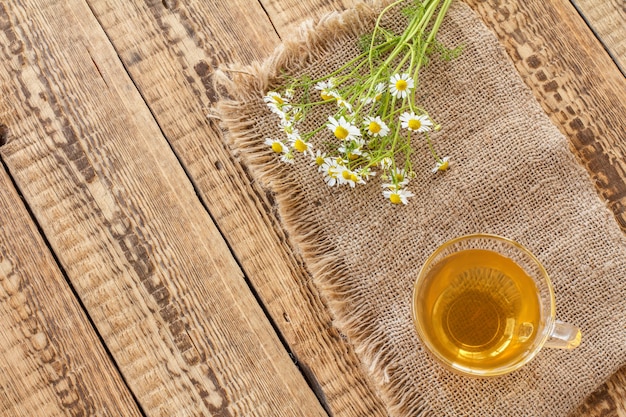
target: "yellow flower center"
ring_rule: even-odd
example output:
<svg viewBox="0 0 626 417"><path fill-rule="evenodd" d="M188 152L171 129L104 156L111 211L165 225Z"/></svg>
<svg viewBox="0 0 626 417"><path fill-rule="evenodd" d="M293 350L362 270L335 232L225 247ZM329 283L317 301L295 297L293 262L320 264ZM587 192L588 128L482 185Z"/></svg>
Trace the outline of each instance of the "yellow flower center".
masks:
<svg viewBox="0 0 626 417"><path fill-rule="evenodd" d="M349 171L345 170L342 172L342 176L345 180L349 180L351 177L351 173Z"/></svg>
<svg viewBox="0 0 626 417"><path fill-rule="evenodd" d="M380 124L375 121L371 121L368 127L368 128L371 133L375 134L380 132L382 128Z"/></svg>
<svg viewBox="0 0 626 417"><path fill-rule="evenodd" d="M389 198L390 198L390 202L394 204L400 204L402 201L400 195L396 193L392 193Z"/></svg>
<svg viewBox="0 0 626 417"><path fill-rule="evenodd" d="M334 98L332 95L328 94L328 92L326 91L321 91L320 96L322 100L327 101L325 100L330 100Z"/></svg>
<svg viewBox="0 0 626 417"><path fill-rule="evenodd" d="M341 126L337 126L335 130L334 129L334 134L338 139L342 140L346 139L349 133L349 132L345 127Z"/></svg>
<svg viewBox="0 0 626 417"><path fill-rule="evenodd" d="M409 129L414 130L418 130L421 126L422 124L420 120L418 119L411 119L408 121L408 125Z"/></svg>
<svg viewBox="0 0 626 417"><path fill-rule="evenodd" d="M283 150L283 145L279 142L274 142L271 146L272 150L277 153L281 153Z"/></svg>
<svg viewBox="0 0 626 417"><path fill-rule="evenodd" d="M404 91L407 89L408 85L407 81L403 79L401 79L396 81L395 86L398 91Z"/></svg>
<svg viewBox="0 0 626 417"><path fill-rule="evenodd" d="M444 161L446 162L441 163L438 168L439 171L446 171L449 167L449 161Z"/></svg>
<svg viewBox="0 0 626 417"><path fill-rule="evenodd" d="M297 151L301 152L305 152L308 148L308 146L303 140L299 139L297 139L294 143L294 147Z"/></svg>
<svg viewBox="0 0 626 417"><path fill-rule="evenodd" d="M356 183L358 180L358 178L356 174L355 173L351 173L350 178L352 181Z"/></svg>
<svg viewBox="0 0 626 417"><path fill-rule="evenodd" d="M394 175L394 179L399 183L403 182L405 178L403 174L402 173L398 173Z"/></svg>
<svg viewBox="0 0 626 417"><path fill-rule="evenodd" d="M274 98L272 99L276 102L275 103L280 105L284 104L284 101L280 96L276 95L272 97Z"/></svg>
<svg viewBox="0 0 626 417"><path fill-rule="evenodd" d="M324 162L324 158L321 156L317 156L315 159L315 161L316 165L321 166Z"/></svg>

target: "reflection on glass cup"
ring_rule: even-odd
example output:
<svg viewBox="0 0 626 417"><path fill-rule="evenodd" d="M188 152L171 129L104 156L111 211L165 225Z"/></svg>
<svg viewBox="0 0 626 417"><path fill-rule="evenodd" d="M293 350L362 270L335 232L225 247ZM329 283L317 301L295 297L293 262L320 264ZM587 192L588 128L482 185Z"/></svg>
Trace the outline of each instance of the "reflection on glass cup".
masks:
<svg viewBox="0 0 626 417"><path fill-rule="evenodd" d="M577 327L555 320L555 302L553 288L545 269L532 253L519 244L507 238L485 234L474 234L453 239L439 247L427 260L421 269L415 283L413 295L413 317L419 338L430 353L448 368L459 373L474 376L494 376L512 372L530 361L542 347L572 349L580 345L581 333Z"/></svg>

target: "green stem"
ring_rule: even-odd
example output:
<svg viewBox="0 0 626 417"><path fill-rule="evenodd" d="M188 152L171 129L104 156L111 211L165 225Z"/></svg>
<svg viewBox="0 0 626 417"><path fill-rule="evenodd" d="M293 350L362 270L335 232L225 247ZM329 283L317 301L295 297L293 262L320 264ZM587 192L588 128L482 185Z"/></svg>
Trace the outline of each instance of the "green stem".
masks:
<svg viewBox="0 0 626 417"><path fill-rule="evenodd" d="M443 20L453 0L444 0L444 2L440 9L439 13L428 37L426 43L428 45L434 40L436 35Z"/></svg>
<svg viewBox="0 0 626 417"><path fill-rule="evenodd" d="M433 145L429 135L426 132L425 134L426 140L429 150L435 161L439 162L442 160L441 159L438 155Z"/></svg>

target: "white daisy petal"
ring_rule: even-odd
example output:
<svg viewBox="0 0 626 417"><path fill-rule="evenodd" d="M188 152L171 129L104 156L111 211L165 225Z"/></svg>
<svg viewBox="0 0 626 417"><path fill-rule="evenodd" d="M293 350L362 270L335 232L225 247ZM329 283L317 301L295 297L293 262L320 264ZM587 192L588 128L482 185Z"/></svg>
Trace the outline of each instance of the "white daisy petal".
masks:
<svg viewBox="0 0 626 417"><path fill-rule="evenodd" d="M320 166L320 170L324 176L324 180L328 186L332 186L339 185L339 171L340 169L335 158L325 158L324 163Z"/></svg>

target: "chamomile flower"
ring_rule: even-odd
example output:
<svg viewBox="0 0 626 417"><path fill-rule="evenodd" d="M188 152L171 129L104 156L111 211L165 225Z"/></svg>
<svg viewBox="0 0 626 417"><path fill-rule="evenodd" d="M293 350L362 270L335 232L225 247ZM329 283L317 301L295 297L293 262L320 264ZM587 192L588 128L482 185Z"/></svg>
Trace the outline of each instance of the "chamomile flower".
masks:
<svg viewBox="0 0 626 417"><path fill-rule="evenodd" d="M375 86L374 94L375 92L373 100L376 101L380 101L382 98L385 91L386 85L384 82L381 82L377 84L376 88Z"/></svg>
<svg viewBox="0 0 626 417"><path fill-rule="evenodd" d="M382 171L387 171L392 167L393 163L393 162L392 158L388 157L385 157L380 160L379 165Z"/></svg>
<svg viewBox="0 0 626 417"><path fill-rule="evenodd" d="M284 153L288 152L288 147L281 141L277 139L267 138L266 138L264 143L269 146L270 146L272 150L276 153Z"/></svg>
<svg viewBox="0 0 626 417"><path fill-rule="evenodd" d="M270 103L280 105L281 105L287 102L286 101L281 95L281 94L275 91L270 91L264 96L264 100L266 103Z"/></svg>
<svg viewBox="0 0 626 417"><path fill-rule="evenodd" d="M320 170L324 176L324 180L328 186L332 186L339 185L340 166L337 163L336 158L325 158L324 163L320 166Z"/></svg>
<svg viewBox="0 0 626 417"><path fill-rule="evenodd" d="M410 91L415 87L414 81L410 75L406 73L401 74L395 74L390 77L389 84L389 90L391 94L397 98L406 98Z"/></svg>
<svg viewBox="0 0 626 417"><path fill-rule="evenodd" d="M264 97L264 101L273 113L277 114L284 118L286 113L292 108L288 103L288 100L279 93L274 91L270 91Z"/></svg>
<svg viewBox="0 0 626 417"><path fill-rule="evenodd" d="M348 160L353 160L364 154L362 148L365 144L364 139L356 138L349 141L344 141L341 146L339 146L338 150L341 154L345 155Z"/></svg>
<svg viewBox="0 0 626 417"><path fill-rule="evenodd" d="M371 168L367 166L367 167L358 168L355 172L362 182L363 183L369 179L371 177L372 177L376 176L376 172L372 170L371 169Z"/></svg>
<svg viewBox="0 0 626 417"><path fill-rule="evenodd" d="M435 16L424 2L417 2L418 6L408 14L409 22L403 34L396 34L380 29L384 35L370 40L370 53L361 54L335 71L319 78L313 73L294 78L287 76L284 80L288 83L279 90L267 92L263 99L280 124L274 128L281 133L278 139L270 138L265 139L266 152L287 163L310 163L309 170L317 170L328 186L350 185L367 184L374 175L381 178L375 182L383 185L383 196L393 205L404 205L414 194L407 190L416 175L411 168L410 156L416 135L423 134L436 164L432 172L445 171L449 166L449 157L439 158L427 134L441 128L417 102L421 95L416 94L418 79L412 76L418 73L422 64L428 61L429 44L436 34L419 30L425 27L439 28L430 19ZM451 1L447 1L437 8L437 18L440 23ZM312 113L317 116L328 119L319 126L317 118L311 123L300 123ZM389 71L389 62L398 69ZM378 22L373 32L378 34Z"/></svg>
<svg viewBox="0 0 626 417"><path fill-rule="evenodd" d="M352 140L362 135L359 129L351 123L345 120L345 119L342 115L338 120L334 117L329 115L327 126L338 140Z"/></svg>
<svg viewBox="0 0 626 417"><path fill-rule="evenodd" d="M335 157L335 161L336 165L340 167L349 164L350 161L346 158L344 158L340 155Z"/></svg>
<svg viewBox="0 0 626 417"><path fill-rule="evenodd" d="M281 155L281 161L286 163L293 164L294 162L294 156L291 150L289 148L286 152Z"/></svg>
<svg viewBox="0 0 626 417"><path fill-rule="evenodd" d="M445 171L450 168L449 167L449 159L451 159L447 156L437 161L435 166L432 170L433 174L439 171Z"/></svg>
<svg viewBox="0 0 626 417"><path fill-rule="evenodd" d="M304 116L301 108L297 107L292 107L290 110L289 115L289 119L294 123L296 123L302 120Z"/></svg>
<svg viewBox="0 0 626 417"><path fill-rule="evenodd" d="M320 81L315 85L315 89L319 90L321 99L325 101L335 98L335 93L333 92L334 84L332 78L325 81Z"/></svg>
<svg viewBox="0 0 626 417"><path fill-rule="evenodd" d="M396 204L402 204L406 205L408 202L408 198L415 195L411 192L402 188L396 189L389 189L383 190L384 197L389 199L391 203Z"/></svg>
<svg viewBox="0 0 626 417"><path fill-rule="evenodd" d="M312 153L313 149L312 144L304 140L299 135L291 137L291 142L290 142L293 148L297 151L301 153Z"/></svg>
<svg viewBox="0 0 626 417"><path fill-rule="evenodd" d="M317 166L319 172L322 172L322 167L327 157L327 155L320 150L318 149L315 153L315 154L311 153L312 156L311 161L311 165L313 166Z"/></svg>
<svg viewBox="0 0 626 417"><path fill-rule="evenodd" d="M278 108L272 110L272 112L279 116L280 121L279 126L287 133L295 126L296 122L293 116L293 111L288 111L278 110ZM269 107L273 107L272 106L268 104Z"/></svg>
<svg viewBox="0 0 626 417"><path fill-rule="evenodd" d="M283 131L286 135L288 139L288 140L293 141L295 137L299 137L300 135L299 131L296 126L296 122L291 119L282 119L280 125Z"/></svg>
<svg viewBox="0 0 626 417"><path fill-rule="evenodd" d="M352 105L336 91L331 91L330 93L335 99L338 106L338 107L345 108L350 114L352 111Z"/></svg>
<svg viewBox="0 0 626 417"><path fill-rule="evenodd" d="M433 125L432 121L425 115L417 115L413 112L404 112L400 117L401 125L402 127L411 131L421 132L419 133L430 131Z"/></svg>
<svg viewBox="0 0 626 417"><path fill-rule="evenodd" d="M367 97L361 100L365 103L363 104L368 104L380 101L382 98L386 88L386 83L382 82L377 84L374 90L374 95L371 97Z"/></svg>
<svg viewBox="0 0 626 417"><path fill-rule="evenodd" d="M384 137L389 133L389 128L386 124L381 118L380 116L375 117L367 116L364 120L364 125L366 126L368 134L373 137Z"/></svg>
<svg viewBox="0 0 626 417"><path fill-rule="evenodd" d="M390 174L390 178L393 183L385 185L389 188L398 187L403 187L407 185L409 181L409 176L404 168L396 168L391 170Z"/></svg>
<svg viewBox="0 0 626 417"><path fill-rule="evenodd" d="M287 117L281 117L280 120L280 126L285 133L288 134L292 133L295 129L295 124L293 120L291 118Z"/></svg>
<svg viewBox="0 0 626 417"><path fill-rule="evenodd" d="M365 183L354 170L351 170L348 166L344 165L337 165L337 169L338 173L337 180L339 185L349 185L353 188L358 184L363 184Z"/></svg>

